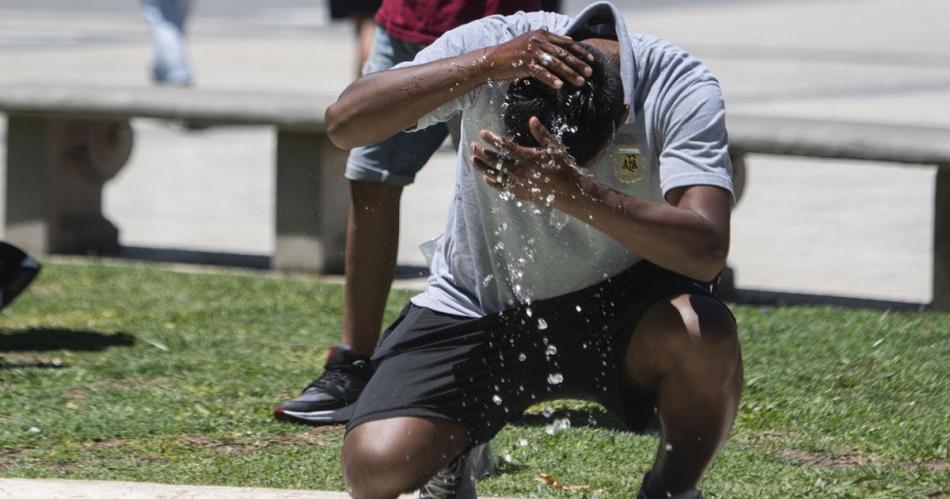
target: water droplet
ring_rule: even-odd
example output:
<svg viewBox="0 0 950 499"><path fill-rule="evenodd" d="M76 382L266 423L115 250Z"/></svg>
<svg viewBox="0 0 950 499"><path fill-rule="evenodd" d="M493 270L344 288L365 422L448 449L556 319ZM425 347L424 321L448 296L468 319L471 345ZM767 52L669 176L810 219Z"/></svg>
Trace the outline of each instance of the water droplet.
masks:
<svg viewBox="0 0 950 499"><path fill-rule="evenodd" d="M549 435L554 435L556 432L564 430L569 429L571 425L570 420L565 418L555 420L552 424L546 426L545 431Z"/></svg>
<svg viewBox="0 0 950 499"><path fill-rule="evenodd" d="M518 445L522 447L526 447L528 444L528 440L523 438L522 438L518 440Z"/></svg>
<svg viewBox="0 0 950 499"><path fill-rule="evenodd" d="M523 353L519 353L518 357L519 361L525 362L524 361L526 360L527 356Z"/></svg>
<svg viewBox="0 0 950 499"><path fill-rule="evenodd" d="M548 346L545 352L546 356L552 356L556 354L557 352L557 348L552 344Z"/></svg>
<svg viewBox="0 0 950 499"><path fill-rule="evenodd" d="M545 319L541 318L538 318L538 321L537 326L538 330L544 330L548 328L548 325Z"/></svg>
<svg viewBox="0 0 950 499"><path fill-rule="evenodd" d="M668 453L669 452L673 450L673 448L672 444L668 443L665 445L665 449Z"/></svg>
<svg viewBox="0 0 950 499"><path fill-rule="evenodd" d="M563 381L563 375L559 373L553 373L548 375L547 380L548 384L553 385L557 385L562 383Z"/></svg>
<svg viewBox="0 0 950 499"><path fill-rule="evenodd" d="M579 314L582 310L582 307L580 305L576 305L575 309Z"/></svg>
<svg viewBox="0 0 950 499"><path fill-rule="evenodd" d="M482 285L487 287L493 279L493 274L488 274L482 281Z"/></svg>
<svg viewBox="0 0 950 499"><path fill-rule="evenodd" d="M529 307L527 307L525 311L525 312L528 317L532 317L533 313L532 309Z"/></svg>
<svg viewBox="0 0 950 499"><path fill-rule="evenodd" d="M41 432L40 428L33 426L35 427L30 427L28 430L28 432L33 434L37 434Z"/></svg>
<svg viewBox="0 0 950 499"><path fill-rule="evenodd" d="M503 402L501 397L497 394L493 396L492 399L495 404L500 406L502 403Z"/></svg>
<svg viewBox="0 0 950 499"><path fill-rule="evenodd" d="M504 462L508 463L512 463L513 459L510 453L506 450L507 451L504 451L501 457Z"/></svg>
<svg viewBox="0 0 950 499"><path fill-rule="evenodd" d="M555 195L553 194L549 194L545 199L545 205L549 207L552 205L555 200Z"/></svg>

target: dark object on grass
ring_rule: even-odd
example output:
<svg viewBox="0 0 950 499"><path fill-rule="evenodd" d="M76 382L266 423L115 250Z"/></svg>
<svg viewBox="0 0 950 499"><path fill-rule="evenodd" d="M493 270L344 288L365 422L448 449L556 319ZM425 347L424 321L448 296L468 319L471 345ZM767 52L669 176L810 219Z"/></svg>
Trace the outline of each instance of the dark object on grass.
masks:
<svg viewBox="0 0 950 499"><path fill-rule="evenodd" d="M0 309L6 308L33 280L40 271L42 265L18 248L0 241Z"/></svg>

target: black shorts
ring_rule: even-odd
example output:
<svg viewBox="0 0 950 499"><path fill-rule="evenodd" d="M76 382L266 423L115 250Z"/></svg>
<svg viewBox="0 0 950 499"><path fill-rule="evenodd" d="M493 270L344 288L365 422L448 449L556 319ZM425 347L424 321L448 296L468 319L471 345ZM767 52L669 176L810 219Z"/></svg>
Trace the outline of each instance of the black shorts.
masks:
<svg viewBox="0 0 950 499"><path fill-rule="evenodd" d="M604 406L632 431L642 431L652 419L655 411L655 394L635 394L623 387L622 373L624 357L631 334L645 311L654 303L683 293L713 296L711 287L643 261L614 277L580 291L507 309L501 313L475 319L444 314L410 304L387 330L373 357L376 372L353 407L347 431L364 422L401 416L434 417L459 423L466 428L472 445L490 440L507 422L520 416L523 411L538 402L555 399L577 399L594 401Z"/></svg>

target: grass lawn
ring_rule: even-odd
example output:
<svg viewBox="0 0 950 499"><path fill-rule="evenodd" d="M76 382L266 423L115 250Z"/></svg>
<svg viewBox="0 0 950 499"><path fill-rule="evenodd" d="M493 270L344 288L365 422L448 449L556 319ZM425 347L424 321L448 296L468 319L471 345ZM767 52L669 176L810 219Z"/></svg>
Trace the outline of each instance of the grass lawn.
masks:
<svg viewBox="0 0 950 499"><path fill-rule="evenodd" d="M179 273L151 265L49 264L32 288L0 317L0 477L52 477L343 490L337 454L344 434L339 428L319 429L271 421L270 409L277 400L292 396L317 373L326 348L339 338L343 289L311 278ZM783 308L736 306L746 367L746 389L733 436L701 486L708 497L732 498L873 497L950 497L950 314L893 312L795 307ZM492 444L500 457L499 474L478 484L481 493L491 495L560 497L592 495L631 498L650 463L656 438L618 432L609 415L596 406L572 402L533 408L521 423L507 427ZM392 319L412 293L395 292L386 313ZM549 434L549 424L567 418L572 427ZM560 484L540 486L542 473Z"/></svg>

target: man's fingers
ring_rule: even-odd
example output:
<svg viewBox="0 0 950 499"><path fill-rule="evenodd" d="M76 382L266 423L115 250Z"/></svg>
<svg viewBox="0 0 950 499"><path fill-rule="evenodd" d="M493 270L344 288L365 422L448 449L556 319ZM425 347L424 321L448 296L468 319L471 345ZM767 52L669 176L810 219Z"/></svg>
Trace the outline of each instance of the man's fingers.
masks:
<svg viewBox="0 0 950 499"><path fill-rule="evenodd" d="M561 144L557 137L544 126L537 117L533 116L529 120L529 130L536 141L545 148L561 146Z"/></svg>
<svg viewBox="0 0 950 499"><path fill-rule="evenodd" d="M533 149L518 145L508 139L503 138L488 130L483 130L480 134L481 139L485 141L490 146L496 149L500 155L517 160L524 160L530 156Z"/></svg>
<svg viewBox="0 0 950 499"><path fill-rule="evenodd" d="M520 167L512 161L503 157L496 152L486 148L480 144L474 142L470 145L473 152L473 158L478 160L483 165L492 172L485 173L499 173L511 175L516 175Z"/></svg>
<svg viewBox="0 0 950 499"><path fill-rule="evenodd" d="M491 164L499 159L498 155L493 151L489 150L480 144L476 142L472 142L470 146L475 156L487 163Z"/></svg>
<svg viewBox="0 0 950 499"><path fill-rule="evenodd" d="M589 77L594 73L590 65L582 59L585 55L575 54L565 48L555 44L549 43L542 49L554 55L574 73L582 78L579 83L574 79L576 85L583 84L583 79Z"/></svg>
<svg viewBox="0 0 950 499"><path fill-rule="evenodd" d="M507 188L510 182L509 177L505 174L494 169L478 157L474 155L470 157L472 166L482 173L483 180L490 186L498 190L503 190Z"/></svg>
<svg viewBox="0 0 950 499"><path fill-rule="evenodd" d="M584 61L591 62L595 59L587 48L581 44L576 42L571 38L566 36L551 34L549 34L548 40L553 43L571 51L574 54L580 59Z"/></svg>
<svg viewBox="0 0 950 499"><path fill-rule="evenodd" d="M559 91L563 86L563 81L538 63L533 61L527 64L527 70L532 76L544 84Z"/></svg>
<svg viewBox="0 0 950 499"><path fill-rule="evenodd" d="M542 51L539 57L539 62L550 72L561 79L570 82L576 86L580 86L584 84L585 80L582 74L564 60L569 57L584 67L581 70L582 72L585 67L588 71L591 69L571 55L564 49L552 44L547 44L541 48Z"/></svg>

